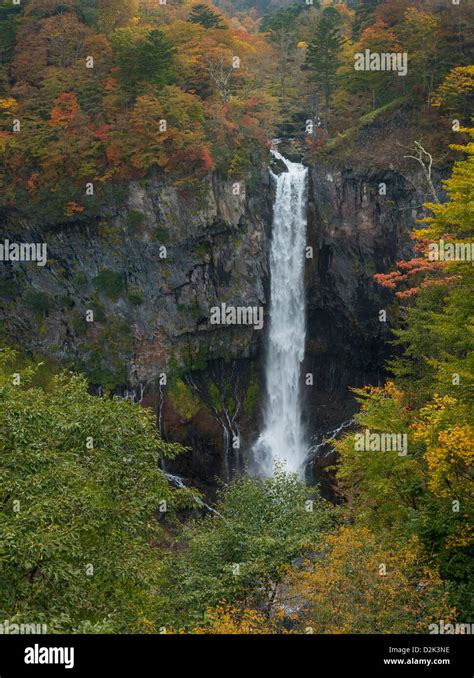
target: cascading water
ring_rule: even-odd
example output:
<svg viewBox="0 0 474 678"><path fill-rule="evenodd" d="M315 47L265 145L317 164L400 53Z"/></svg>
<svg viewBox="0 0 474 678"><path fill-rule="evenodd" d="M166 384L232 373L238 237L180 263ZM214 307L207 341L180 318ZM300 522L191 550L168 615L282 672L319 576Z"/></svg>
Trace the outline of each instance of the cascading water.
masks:
<svg viewBox="0 0 474 678"><path fill-rule="evenodd" d="M275 463L279 463L288 471L303 475L306 447L301 415L300 388L300 374L304 353L306 327L304 281L304 251L306 240L306 196L307 170L302 164L290 162L276 151L272 151L274 156L285 164L287 171L277 175L272 173L276 186L270 258L271 293L270 304L270 322L266 370L266 399L263 430L253 448L253 454L258 473L265 476L272 475Z"/></svg>

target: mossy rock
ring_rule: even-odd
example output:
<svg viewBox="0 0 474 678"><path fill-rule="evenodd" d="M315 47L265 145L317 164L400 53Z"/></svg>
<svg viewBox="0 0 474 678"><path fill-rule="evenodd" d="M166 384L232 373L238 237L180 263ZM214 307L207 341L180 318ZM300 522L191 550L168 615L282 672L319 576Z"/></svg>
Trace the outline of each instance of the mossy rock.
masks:
<svg viewBox="0 0 474 678"><path fill-rule="evenodd" d="M171 403L176 412L186 421L190 421L198 412L201 408L202 404L193 392L191 388L185 384L183 380L178 378L169 388L168 392Z"/></svg>
<svg viewBox="0 0 474 678"><path fill-rule="evenodd" d="M30 290L27 294L25 300L26 304L30 310L37 315L41 316L47 313L54 305L54 299L48 293L36 290Z"/></svg>
<svg viewBox="0 0 474 678"><path fill-rule="evenodd" d="M127 225L130 230L134 231L138 229L143 226L145 219L145 215L141 211L137 210L130 210L127 215Z"/></svg>
<svg viewBox="0 0 474 678"><path fill-rule="evenodd" d="M251 379L246 392L245 398L243 404L243 411L247 414L255 411L260 393L261 387L258 379L255 375Z"/></svg>
<svg viewBox="0 0 474 678"><path fill-rule="evenodd" d="M166 228L160 226L155 228L153 233L154 237L159 243L163 244L167 244L170 240L170 236Z"/></svg>
<svg viewBox="0 0 474 678"><path fill-rule="evenodd" d="M125 288L125 280L123 274L109 269L102 269L99 273L93 280L93 284L99 293L105 293L111 300L116 301Z"/></svg>
<svg viewBox="0 0 474 678"><path fill-rule="evenodd" d="M137 291L130 291L127 296L127 298L130 303L135 306L139 306L143 304L144 302L144 297Z"/></svg>

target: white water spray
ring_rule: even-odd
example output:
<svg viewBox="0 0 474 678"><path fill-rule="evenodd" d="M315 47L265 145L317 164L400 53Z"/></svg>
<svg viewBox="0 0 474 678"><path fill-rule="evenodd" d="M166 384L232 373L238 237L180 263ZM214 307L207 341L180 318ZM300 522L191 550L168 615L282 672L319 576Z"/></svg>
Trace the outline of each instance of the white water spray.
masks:
<svg viewBox="0 0 474 678"><path fill-rule="evenodd" d="M306 235L306 194L307 170L303 165L289 161L276 151L272 151L273 155L285 164L288 171L273 176L276 183L270 262L271 288L270 309L270 322L266 371L266 401L264 415L264 428L253 448L254 458L259 474L266 476L272 475L275 463L279 463L288 471L303 475L306 450L305 438L301 418L300 385L300 371L304 356L306 325L305 318L304 270Z"/></svg>

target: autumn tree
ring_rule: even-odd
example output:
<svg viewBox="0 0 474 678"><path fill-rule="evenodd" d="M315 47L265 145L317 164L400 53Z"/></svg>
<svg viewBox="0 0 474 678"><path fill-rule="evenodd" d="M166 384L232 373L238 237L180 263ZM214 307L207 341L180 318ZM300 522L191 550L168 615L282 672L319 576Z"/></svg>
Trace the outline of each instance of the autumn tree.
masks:
<svg viewBox="0 0 474 678"><path fill-rule="evenodd" d="M459 66L452 69L446 76L435 92L432 101L432 105L440 108L459 118L461 122L469 123L474 114L474 66Z"/></svg>
<svg viewBox="0 0 474 678"><path fill-rule="evenodd" d="M435 569L426 566L426 561L416 539L402 545L396 544L386 545L367 528L341 527L336 533L328 536L320 546L318 555L312 560L305 561L302 566L290 569L280 603L290 609L298 609L290 617L300 632L325 633L427 633L430 623L441 618L451 618L454 613L447 602L447 592Z"/></svg>
<svg viewBox="0 0 474 678"><path fill-rule="evenodd" d="M474 546L472 523L474 513L472 464L473 460L472 435L474 423L472 404L474 361L474 334L472 330L472 302L473 268L469 257L430 261L428 254L448 243L470 244L474 230L473 216L470 208L473 186L473 143L457 147L467 155L455 164L451 176L445 183L449 199L445 202L426 204L433 215L423 218L426 226L415 232L422 254L411 261L399 262L397 272L375 276L385 287L412 286L398 293L400 298L408 300L402 310L402 323L394 332L402 353L388 364L395 379L384 386L357 391L361 408L354 420L361 431L406 433L408 454L401 456L396 452L362 451L354 445L354 434L349 434L335 445L342 457L338 472L342 490L349 499L349 505L357 520L377 531L389 531L395 536L416 534L424 551L435 558L441 575L447 582L452 603L466 616L472 615L472 593L469 562Z"/></svg>
<svg viewBox="0 0 474 678"><path fill-rule="evenodd" d="M375 18L374 15L377 9L377 5L381 4L382 0L363 0L357 0L355 12L355 19L353 27L353 32L352 36L354 40L357 40L362 32L369 26L375 22Z"/></svg>
<svg viewBox="0 0 474 678"><path fill-rule="evenodd" d="M205 615L203 624L193 628L192 633L203 634L262 634L427 633L430 624L440 619L455 620L456 610L449 605L447 588L435 568L429 565L416 537L404 543L387 543L367 528L342 526L334 533L326 536L315 545L313 557L282 568L283 578L276 595L271 616L265 615L261 610L241 605L222 604L208 610Z"/></svg>
<svg viewBox="0 0 474 678"><path fill-rule="evenodd" d="M378 20L366 28L361 34L358 40L348 47L348 58L339 74L349 92L354 93L363 93L371 99L370 103L373 110L388 102L405 91L405 77L400 77L395 71L369 70L354 70L354 54L363 53L367 50L378 53L395 53L404 51L393 28L389 27L382 20Z"/></svg>
<svg viewBox="0 0 474 678"><path fill-rule="evenodd" d="M427 182L431 185L432 194L436 202L424 205L435 215L425 217L419 221L427 224L428 228L419 228L414 232L413 237L417 243L416 250L418 255L414 259L398 263L396 270L387 274L377 274L374 279L385 288L394 289L400 286L406 287L406 282L413 283L408 288L397 292L397 296L402 299L415 295L424 287L431 287L444 281L449 276L451 285L460 280L468 283L472 269L465 261L455 261L454 257L430 256L429 248L437 238L449 243L455 240L460 244L469 244L469 237L474 231L474 222L470 205L474 164L474 143L471 141L465 145L453 145L452 148L466 153L466 159L455 162L451 177L443 183L450 199L442 204L439 200L432 182L432 156L422 147L420 142L415 142L416 161L422 165ZM474 129L464 130L474 138ZM461 273L461 278L455 274Z"/></svg>
<svg viewBox="0 0 474 678"><path fill-rule="evenodd" d="M114 130L105 130L104 136L107 147L107 155L113 161L119 175L124 178L143 176L160 168L167 172L173 171L176 185L185 177L199 181L203 174L213 169L212 149L205 132L205 111L201 100L195 95L183 92L177 86L168 86L161 90L159 98L153 94L142 95L137 98L129 116L124 116Z"/></svg>
<svg viewBox="0 0 474 678"><path fill-rule="evenodd" d="M258 610L229 605L221 605L207 610L204 620L205 625L197 626L192 629L192 634L233 635L266 634L277 632L277 627L265 614Z"/></svg>
<svg viewBox="0 0 474 678"><path fill-rule="evenodd" d="M409 56L409 69L406 77L411 88L411 96L421 96L430 106L440 69L439 60L440 43L442 43L441 21L431 13L419 11L412 6L405 11L403 20L397 28L397 33L400 43Z"/></svg>
<svg viewBox="0 0 474 678"><path fill-rule="evenodd" d="M472 472L474 465L474 429L469 420L469 413L457 398L450 396L435 396L428 404L421 408L417 420L413 423L414 435L415 440L421 440L426 447L425 457L428 468L430 490L439 497L457 497L459 502L468 501L472 494L474 479Z"/></svg>
<svg viewBox="0 0 474 678"><path fill-rule="evenodd" d="M97 7L98 12L97 21L99 29L107 34L111 33L118 28L127 26L132 18L138 14L139 0L98 0Z"/></svg>
<svg viewBox="0 0 474 678"><path fill-rule="evenodd" d="M31 16L41 18L48 17L77 10L77 0L29 0L27 3L24 11L26 16Z"/></svg>

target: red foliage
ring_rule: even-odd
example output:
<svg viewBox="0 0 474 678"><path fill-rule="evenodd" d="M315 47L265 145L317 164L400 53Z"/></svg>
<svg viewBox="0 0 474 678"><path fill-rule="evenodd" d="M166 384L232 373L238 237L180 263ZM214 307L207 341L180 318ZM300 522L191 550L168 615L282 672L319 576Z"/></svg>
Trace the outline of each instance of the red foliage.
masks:
<svg viewBox="0 0 474 678"><path fill-rule="evenodd" d="M203 148L201 152L201 156L202 166L204 171L211 171L214 167L214 162L212 156L210 152L207 148Z"/></svg>
<svg viewBox="0 0 474 678"><path fill-rule="evenodd" d="M95 135L98 139L104 143L108 142L108 133L111 128L111 125L107 124L102 124L102 125L98 127L95 131Z"/></svg>
<svg viewBox="0 0 474 678"><path fill-rule="evenodd" d="M116 89L118 86L118 82L116 78L111 76L109 76L104 79L103 84L104 88L106 91L110 91Z"/></svg>
<svg viewBox="0 0 474 678"><path fill-rule="evenodd" d="M50 124L54 127L68 127L74 119L79 110L79 106L75 94L70 92L67 92L60 95L55 101L55 105L51 111L50 116Z"/></svg>
<svg viewBox="0 0 474 678"><path fill-rule="evenodd" d="M411 238L415 241L414 248L415 252L423 254L426 256L418 256L406 261L400 261L396 263L397 269L389 273L377 274L373 276L375 281L383 287L387 289L394 289L411 278L416 284L405 290L395 291L395 296L401 300L408 299L414 296L422 289L450 282L454 278L443 275L443 269L447 265L448 261L432 261L427 258L429 240L418 238L414 233Z"/></svg>

